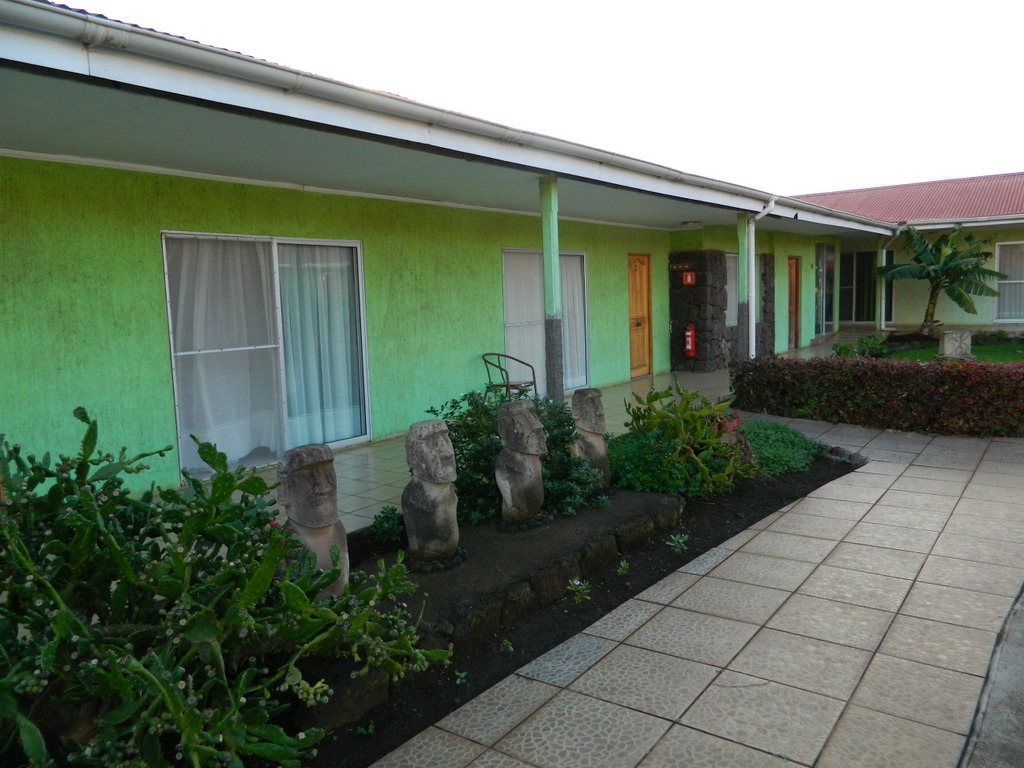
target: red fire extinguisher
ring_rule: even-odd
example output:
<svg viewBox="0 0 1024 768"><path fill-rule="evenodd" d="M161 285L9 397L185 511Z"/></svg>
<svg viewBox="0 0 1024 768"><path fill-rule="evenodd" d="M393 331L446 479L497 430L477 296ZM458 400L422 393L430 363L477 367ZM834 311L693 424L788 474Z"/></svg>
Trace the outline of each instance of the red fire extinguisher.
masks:
<svg viewBox="0 0 1024 768"><path fill-rule="evenodd" d="M696 353L695 334L695 328L694 324L688 324L684 333L684 353L685 357L695 357Z"/></svg>

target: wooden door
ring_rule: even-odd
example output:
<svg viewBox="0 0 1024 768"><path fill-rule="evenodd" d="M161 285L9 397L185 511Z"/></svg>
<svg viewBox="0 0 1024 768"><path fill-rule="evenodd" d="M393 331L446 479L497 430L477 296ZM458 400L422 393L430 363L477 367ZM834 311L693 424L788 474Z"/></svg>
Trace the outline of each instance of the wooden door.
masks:
<svg viewBox="0 0 1024 768"><path fill-rule="evenodd" d="M793 350L799 347L800 325L799 258L789 256L788 263L788 318L789 322L788 347Z"/></svg>
<svg viewBox="0 0 1024 768"><path fill-rule="evenodd" d="M629 331L630 359L630 377L635 378L651 374L650 296L650 255L630 254L628 263Z"/></svg>

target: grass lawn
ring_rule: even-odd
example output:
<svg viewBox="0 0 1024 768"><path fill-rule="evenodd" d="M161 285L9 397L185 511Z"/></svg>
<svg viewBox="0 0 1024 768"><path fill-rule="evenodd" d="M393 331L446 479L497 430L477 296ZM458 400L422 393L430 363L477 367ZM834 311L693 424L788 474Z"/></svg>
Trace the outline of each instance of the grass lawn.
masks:
<svg viewBox="0 0 1024 768"><path fill-rule="evenodd" d="M1024 362L1024 344L992 344L988 345L972 345L972 353L979 362L1007 363L1016 362ZM907 350L887 355L888 358L921 361L931 361L938 353L938 342L917 349Z"/></svg>

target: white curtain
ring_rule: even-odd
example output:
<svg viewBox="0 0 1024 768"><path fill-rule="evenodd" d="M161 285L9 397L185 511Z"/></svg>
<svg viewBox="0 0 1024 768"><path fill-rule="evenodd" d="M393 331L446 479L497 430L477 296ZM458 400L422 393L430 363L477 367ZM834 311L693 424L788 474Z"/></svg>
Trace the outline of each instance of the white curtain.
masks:
<svg viewBox="0 0 1024 768"><path fill-rule="evenodd" d="M202 472L204 468L189 436L193 434L203 441L215 443L231 462L262 463L278 455L282 442L279 408L272 255L268 242L185 238L167 238L165 248L176 380L180 460L182 467Z"/></svg>
<svg viewBox="0 0 1024 768"><path fill-rule="evenodd" d="M587 386L586 312L584 258L581 254L563 254L560 258L560 274L562 305L563 377L563 386L567 391Z"/></svg>
<svg viewBox="0 0 1024 768"><path fill-rule="evenodd" d="M999 292L999 297L997 301L997 319L1004 320L1024 320L1024 244L998 244L997 249L998 258L995 270L1007 275L1008 279L1004 281L998 281L996 287Z"/></svg>
<svg viewBox="0 0 1024 768"><path fill-rule="evenodd" d="M543 258L541 252L505 252L503 256L503 280L505 339L505 353L530 363L535 369L539 394L546 394L546 376L545 353ZM508 372L513 380L528 378L529 372L521 366L513 365Z"/></svg>
<svg viewBox="0 0 1024 768"><path fill-rule="evenodd" d="M362 364L359 293L355 248L347 247L280 243L278 247L288 439L289 447L315 443L333 442L366 434Z"/></svg>

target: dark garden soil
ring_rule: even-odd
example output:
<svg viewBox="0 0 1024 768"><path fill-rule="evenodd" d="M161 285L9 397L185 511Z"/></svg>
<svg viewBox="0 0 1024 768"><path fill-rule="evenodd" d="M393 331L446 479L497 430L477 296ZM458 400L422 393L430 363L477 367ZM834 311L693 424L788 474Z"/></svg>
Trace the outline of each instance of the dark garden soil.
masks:
<svg viewBox="0 0 1024 768"><path fill-rule="evenodd" d="M470 555L465 564L441 573L411 574L418 586L417 596L427 595L423 623L424 641L436 645L453 640L455 653L449 666L437 666L390 685L385 701L358 720L328 733L319 745L319 756L308 765L318 768L364 768L534 658L581 631L626 600L767 515L854 468L852 464L821 457L808 471L771 480L753 479L742 481L734 490L705 501L688 501L679 516L680 500L676 497L613 490L608 505L520 533L503 533L488 524L462 530L461 542ZM354 564L365 555L371 563L378 557L369 540L358 534L349 542ZM573 577L584 577L591 585L589 599L575 603L564 588ZM678 533L689 535L688 549L680 555L664 543L668 536ZM351 695L341 681L328 678L340 700ZM629 563L628 573L619 576L616 565L625 557Z"/></svg>

